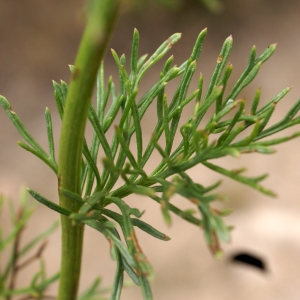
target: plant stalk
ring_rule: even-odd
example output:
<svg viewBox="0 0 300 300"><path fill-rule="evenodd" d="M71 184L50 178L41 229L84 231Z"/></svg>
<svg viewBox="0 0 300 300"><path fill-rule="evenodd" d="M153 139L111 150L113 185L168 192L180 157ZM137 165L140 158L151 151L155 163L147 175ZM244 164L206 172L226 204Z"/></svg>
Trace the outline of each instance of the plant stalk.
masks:
<svg viewBox="0 0 300 300"><path fill-rule="evenodd" d="M87 116L99 66L102 59L112 31L116 18L119 4L119 0L92 0L90 2L88 22L84 31L75 62L75 67L72 72L63 119L60 138L58 173L58 189L60 206L74 212L79 211L80 205L62 194L61 190L68 190L81 195L80 181L82 153L82 149ZM83 238L83 224L78 224L73 226L71 221L65 216L61 216L62 230L62 251L58 300L75 300L77 295L79 283Z"/></svg>

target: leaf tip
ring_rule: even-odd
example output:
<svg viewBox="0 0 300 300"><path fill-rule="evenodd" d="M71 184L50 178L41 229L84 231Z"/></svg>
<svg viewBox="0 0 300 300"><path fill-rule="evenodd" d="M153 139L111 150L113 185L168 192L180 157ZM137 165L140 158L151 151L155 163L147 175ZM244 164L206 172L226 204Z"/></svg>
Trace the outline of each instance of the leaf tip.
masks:
<svg viewBox="0 0 300 300"><path fill-rule="evenodd" d="M230 42L234 41L233 40L232 34L230 35L229 35L227 39L225 40L229 42Z"/></svg>
<svg viewBox="0 0 300 300"><path fill-rule="evenodd" d="M164 235L163 239L164 241L168 241L172 239L168 236L166 235Z"/></svg>

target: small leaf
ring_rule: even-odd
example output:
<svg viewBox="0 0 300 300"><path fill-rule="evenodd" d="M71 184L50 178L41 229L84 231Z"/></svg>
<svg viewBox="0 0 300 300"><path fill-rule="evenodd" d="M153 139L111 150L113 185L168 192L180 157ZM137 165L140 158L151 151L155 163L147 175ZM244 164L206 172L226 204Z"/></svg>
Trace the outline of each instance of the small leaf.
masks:
<svg viewBox="0 0 300 300"><path fill-rule="evenodd" d="M175 33L177 34L174 34L165 41L155 52L143 65L138 73L137 78L137 83L139 83L139 82L147 70L154 64L159 60L172 48L173 44L177 42L181 37L181 34L179 33Z"/></svg>
<svg viewBox="0 0 300 300"><path fill-rule="evenodd" d="M113 284L110 299L112 300L116 300L120 299L123 282L124 275L123 274L124 271L123 266L121 255L117 249L116 253L116 257L117 265Z"/></svg>
<svg viewBox="0 0 300 300"><path fill-rule="evenodd" d="M268 189L267 189L260 185L256 183L256 181L246 177L240 175L235 172L229 171L225 169L207 162L203 162L203 166L204 165L213 170L221 174L229 177L244 184L248 185L257 190L265 194L273 197L276 196L275 193Z"/></svg>
<svg viewBox="0 0 300 300"><path fill-rule="evenodd" d="M255 96L252 103L250 114L252 115L256 115L256 111L260 100L261 90L259 87L256 92Z"/></svg>
<svg viewBox="0 0 300 300"><path fill-rule="evenodd" d="M132 225L135 226L136 226L150 235L161 240L167 241L171 239L170 238L164 234L160 232L154 228L150 225L140 220L135 218L131 218ZM111 218L117 222L121 225L123 224L123 219L122 215L119 214L107 209L103 209L103 214Z"/></svg>
<svg viewBox="0 0 300 300"><path fill-rule="evenodd" d="M25 150L31 153L42 160L44 162L53 170L56 175L58 171L57 166L55 163L43 155L41 155L41 153L32 148L25 143L21 141L18 141L18 145Z"/></svg>
<svg viewBox="0 0 300 300"><path fill-rule="evenodd" d="M53 137L52 122L50 110L47 107L45 111L46 125L48 139L48 143L50 156L53 162L53 164L57 169L57 165L55 157L54 142Z"/></svg>
<svg viewBox="0 0 300 300"><path fill-rule="evenodd" d="M198 60L200 55L203 47L205 37L206 37L207 32L207 28L206 28L202 30L198 36L192 52L190 59L192 61L196 60L197 62Z"/></svg>
<svg viewBox="0 0 300 300"><path fill-rule="evenodd" d="M139 33L137 29L134 29L133 38L132 46L131 59L130 64L131 70L131 74L134 78L135 77L137 70L138 55L139 39Z"/></svg>
<svg viewBox="0 0 300 300"><path fill-rule="evenodd" d="M229 36L225 41L222 48L217 60L217 64L216 65L210 81L208 89L205 98L208 98L213 91L220 79L220 77L227 62L230 53L232 48L232 45L233 41L232 36Z"/></svg>
<svg viewBox="0 0 300 300"><path fill-rule="evenodd" d="M137 70L141 70L140 69L143 65L148 56L148 54L146 54L142 56L138 59L137 66Z"/></svg>
<svg viewBox="0 0 300 300"><path fill-rule="evenodd" d="M34 198L39 202L43 204L52 210L53 210L59 213L64 215L69 216L72 212L56 204L42 196L36 192L28 188L27 189L30 195Z"/></svg>
<svg viewBox="0 0 300 300"><path fill-rule="evenodd" d="M87 300L94 299L91 297L99 296L100 292L101 294L101 290L99 291L98 289L101 282L101 278L99 277L97 277L92 284L88 289L84 291L82 295L80 295L79 300Z"/></svg>
<svg viewBox="0 0 300 300"><path fill-rule="evenodd" d="M9 102L4 97L0 96L0 103L1 105L12 122L21 135L34 150L37 154L38 152L40 156L45 158L46 160L48 156L44 150L42 148L31 135L27 131L17 115L12 109Z"/></svg>

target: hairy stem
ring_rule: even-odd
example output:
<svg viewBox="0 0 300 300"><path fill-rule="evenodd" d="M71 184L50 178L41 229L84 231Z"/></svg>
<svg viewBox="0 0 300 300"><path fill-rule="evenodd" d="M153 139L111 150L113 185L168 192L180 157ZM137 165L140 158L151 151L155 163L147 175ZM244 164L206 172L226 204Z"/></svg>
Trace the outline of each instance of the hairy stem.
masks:
<svg viewBox="0 0 300 300"><path fill-rule="evenodd" d="M98 69L115 22L119 4L119 0L94 0L90 2L90 15L81 42L76 59L70 82L63 119L60 140L58 174L58 189L60 202L60 206L74 212L78 211L80 205L72 200L64 196L61 191L65 189L81 195L80 184L82 149L85 129L89 106L97 74ZM83 237L83 224L73 225L67 216L61 216L62 230L62 256L58 299L63 300L76 299L79 283Z"/></svg>

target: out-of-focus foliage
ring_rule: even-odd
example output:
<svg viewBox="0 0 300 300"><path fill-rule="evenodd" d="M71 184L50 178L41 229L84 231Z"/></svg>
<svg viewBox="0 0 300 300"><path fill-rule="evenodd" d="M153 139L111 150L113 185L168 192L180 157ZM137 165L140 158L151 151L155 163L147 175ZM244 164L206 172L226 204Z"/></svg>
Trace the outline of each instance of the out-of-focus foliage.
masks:
<svg viewBox="0 0 300 300"><path fill-rule="evenodd" d="M58 226L58 222L56 222L49 228L29 241L27 240L25 246L21 241L26 226L32 215L34 208L28 199L28 195L25 190L22 190L20 197L20 202L18 206L18 210L16 210L11 199L6 199L0 194L0 215L3 215L3 208L4 200L8 203L10 215L11 229L9 233L5 235L2 234L2 228L0 228L0 258L6 250L10 252L8 261L1 261L0 276L0 299L10 300L17 296L25 296L21 299L55 299L55 297L49 295L47 292L48 287L58 280L59 276L59 272L49 277L46 274L45 265L42 256L47 243L47 238ZM26 268L37 261L41 262L38 270L34 275L29 285L24 287L17 287L17 278L20 275L24 276ZM35 252L28 257L28 253L33 250Z"/></svg>
<svg viewBox="0 0 300 300"><path fill-rule="evenodd" d="M176 10L181 9L184 4L189 3L198 2L202 3L204 7L213 13L218 13L222 12L224 7L222 2L219 0L141 0L124 0L123 2L126 8L133 9L131 8L138 9L142 9L146 5L152 2L156 3L171 9Z"/></svg>

